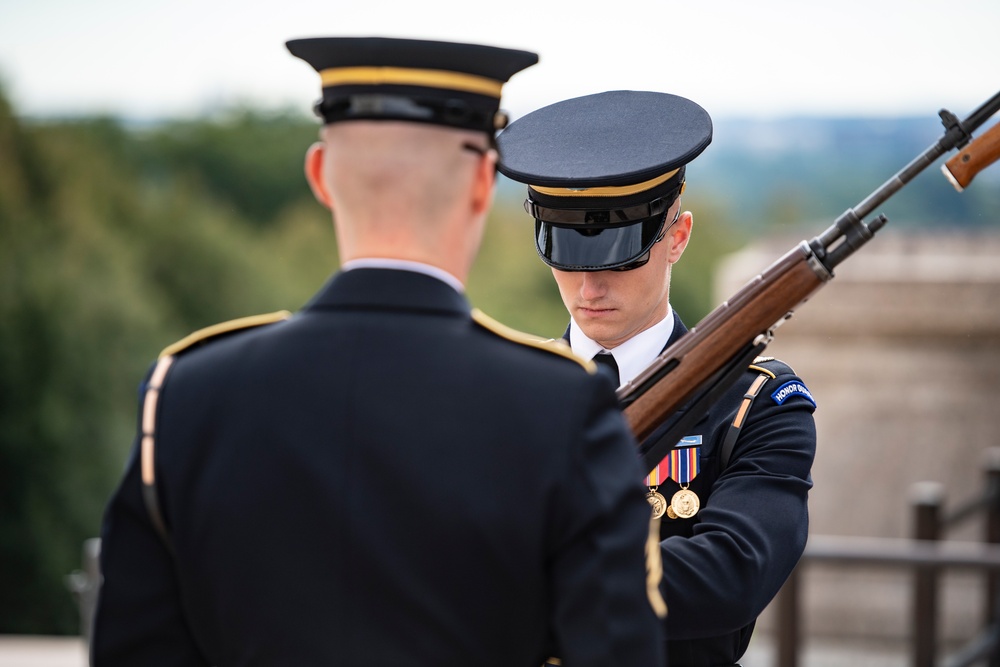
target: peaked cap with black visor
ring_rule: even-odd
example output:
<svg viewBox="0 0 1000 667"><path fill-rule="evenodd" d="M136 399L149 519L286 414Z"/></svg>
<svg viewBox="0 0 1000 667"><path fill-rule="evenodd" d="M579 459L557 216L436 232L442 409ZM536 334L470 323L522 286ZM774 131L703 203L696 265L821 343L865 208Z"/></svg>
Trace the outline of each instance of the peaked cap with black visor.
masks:
<svg viewBox="0 0 1000 667"><path fill-rule="evenodd" d="M512 75L538 62L537 53L475 44L378 37L322 37L290 40L286 45L291 54L307 62L321 75L322 99L316 104L315 111L326 124L352 120L404 120L486 132L492 144L496 132L507 125L507 116L499 107L502 87Z"/></svg>
<svg viewBox="0 0 1000 667"><path fill-rule="evenodd" d="M535 219L536 250L547 265L565 271L629 270L645 263L654 244L662 238L671 221L666 220L667 212L685 187L685 167L712 142L712 119L702 107L685 98L665 93L638 91L611 91L558 102L530 113L512 123L498 137L500 173L529 187L524 209Z"/></svg>

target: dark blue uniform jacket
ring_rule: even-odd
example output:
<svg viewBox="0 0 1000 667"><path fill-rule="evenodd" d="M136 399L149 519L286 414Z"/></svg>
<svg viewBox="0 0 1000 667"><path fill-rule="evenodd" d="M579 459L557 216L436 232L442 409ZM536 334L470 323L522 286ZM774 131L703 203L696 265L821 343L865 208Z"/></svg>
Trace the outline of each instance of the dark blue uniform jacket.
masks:
<svg viewBox="0 0 1000 667"><path fill-rule="evenodd" d="M568 665L648 665L663 661L660 623L649 604L644 549L649 537L649 512L631 439L607 382L565 357L507 339L472 318L466 299L437 279L407 271L360 269L337 274L303 311L286 321L227 335L179 352L160 393L156 421L156 486L174 554L157 537L140 494L140 460L135 454L107 510L102 533L102 586L92 644L94 666L486 665L538 667L550 653L549 637Z"/></svg>
<svg viewBox="0 0 1000 667"><path fill-rule="evenodd" d="M697 667L735 663L747 648L756 618L776 594L803 553L808 531L807 494L812 485L810 473L816 446L813 398L802 392L804 384L785 363L775 360L758 362L710 408L709 412L691 431L691 435L701 435L700 472L689 486L699 497L702 507L692 519L662 519L661 543L664 568L663 591L669 609L666 626L670 667ZM742 427L727 465L723 469L719 455L723 440L750 385L763 372L773 375L763 384ZM675 329L668 346L687 331L677 315ZM679 486L671 480L658 489L668 499Z"/></svg>
<svg viewBox="0 0 1000 667"><path fill-rule="evenodd" d="M793 370L779 360L759 360L712 406L704 418L690 430L690 436L701 436L700 471L688 487L697 494L702 508L690 519L661 518L661 547L664 572L662 588L668 610L665 625L669 667L708 667L735 664L746 650L757 617L777 593L803 552L808 532L807 496L812 484L810 473L816 446L813 398ZM742 426L726 467L719 459L722 443L750 386L762 373L767 376ZM670 479L657 488L667 501L681 486ZM675 312L675 325L667 347L688 331Z"/></svg>

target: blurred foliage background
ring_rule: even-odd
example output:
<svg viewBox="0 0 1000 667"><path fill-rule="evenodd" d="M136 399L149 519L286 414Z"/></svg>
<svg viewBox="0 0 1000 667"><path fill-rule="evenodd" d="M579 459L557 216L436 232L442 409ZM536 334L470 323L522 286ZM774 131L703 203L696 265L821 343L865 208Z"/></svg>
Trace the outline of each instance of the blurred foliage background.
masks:
<svg viewBox="0 0 1000 667"><path fill-rule="evenodd" d="M80 565L82 542L98 533L102 510L123 466L134 434L139 380L160 349L196 329L234 317L301 307L337 267L336 245L328 212L314 202L302 175L302 157L318 131L316 121L302 113L235 109L206 118L136 124L113 118L21 119L0 92L0 634L74 634L80 631L76 609L64 577ZM785 132L782 145L758 145L762 130L753 124L717 123L715 146L691 166L684 207L697 213L693 241L674 275L672 303L691 326L711 309L712 272L717 261L758 233L798 231L812 237L937 138L936 119L875 127L876 134L897 133L889 144L857 139L859 126L822 126L833 136L821 147ZM541 335L560 336L568 322L549 271L534 254L531 223L522 208L523 186L501 179L485 242L468 288L472 303L508 325ZM976 225L981 209L1000 210L996 187L977 189L960 202L942 178L922 181L900 209L908 224Z"/></svg>

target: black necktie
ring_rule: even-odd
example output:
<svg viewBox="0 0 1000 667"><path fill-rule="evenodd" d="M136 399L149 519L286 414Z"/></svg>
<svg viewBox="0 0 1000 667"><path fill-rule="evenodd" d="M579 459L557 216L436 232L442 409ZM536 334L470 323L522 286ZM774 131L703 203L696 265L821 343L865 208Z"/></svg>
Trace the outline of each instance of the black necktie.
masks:
<svg viewBox="0 0 1000 667"><path fill-rule="evenodd" d="M600 371L612 380L613 386L617 389L620 384L619 371L618 366L612 354L607 352L601 352L594 356L593 360L598 366Z"/></svg>

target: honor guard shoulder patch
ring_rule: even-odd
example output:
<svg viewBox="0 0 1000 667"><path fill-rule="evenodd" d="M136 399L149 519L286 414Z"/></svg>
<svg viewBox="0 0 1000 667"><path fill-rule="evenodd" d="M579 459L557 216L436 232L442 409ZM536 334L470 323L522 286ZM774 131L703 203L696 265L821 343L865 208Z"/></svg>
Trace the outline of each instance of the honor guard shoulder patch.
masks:
<svg viewBox="0 0 1000 667"><path fill-rule="evenodd" d="M811 403L816 408L815 400L811 393L801 380L797 379L785 382L771 393L771 397L779 406L793 396L801 396ZM766 374L771 380L780 375L795 375L795 371L786 363L774 357L756 357L749 368L760 373Z"/></svg>
<svg viewBox="0 0 1000 667"><path fill-rule="evenodd" d="M598 368L594 362L577 356L563 340L546 338L541 337L519 331L505 325L487 315L475 307L472 311L472 319L480 326L503 338L519 344L550 352L576 362L591 374L596 374Z"/></svg>
<svg viewBox="0 0 1000 667"><path fill-rule="evenodd" d="M163 358L175 355L196 345L220 336L237 331L282 321L291 317L291 312L283 310L271 313L240 318L209 326L194 332L167 347L160 353L159 358Z"/></svg>
<svg viewBox="0 0 1000 667"><path fill-rule="evenodd" d="M811 393L801 381L793 380L785 383L772 392L771 397L776 404L780 405L793 396L802 396L815 407L816 403Z"/></svg>

